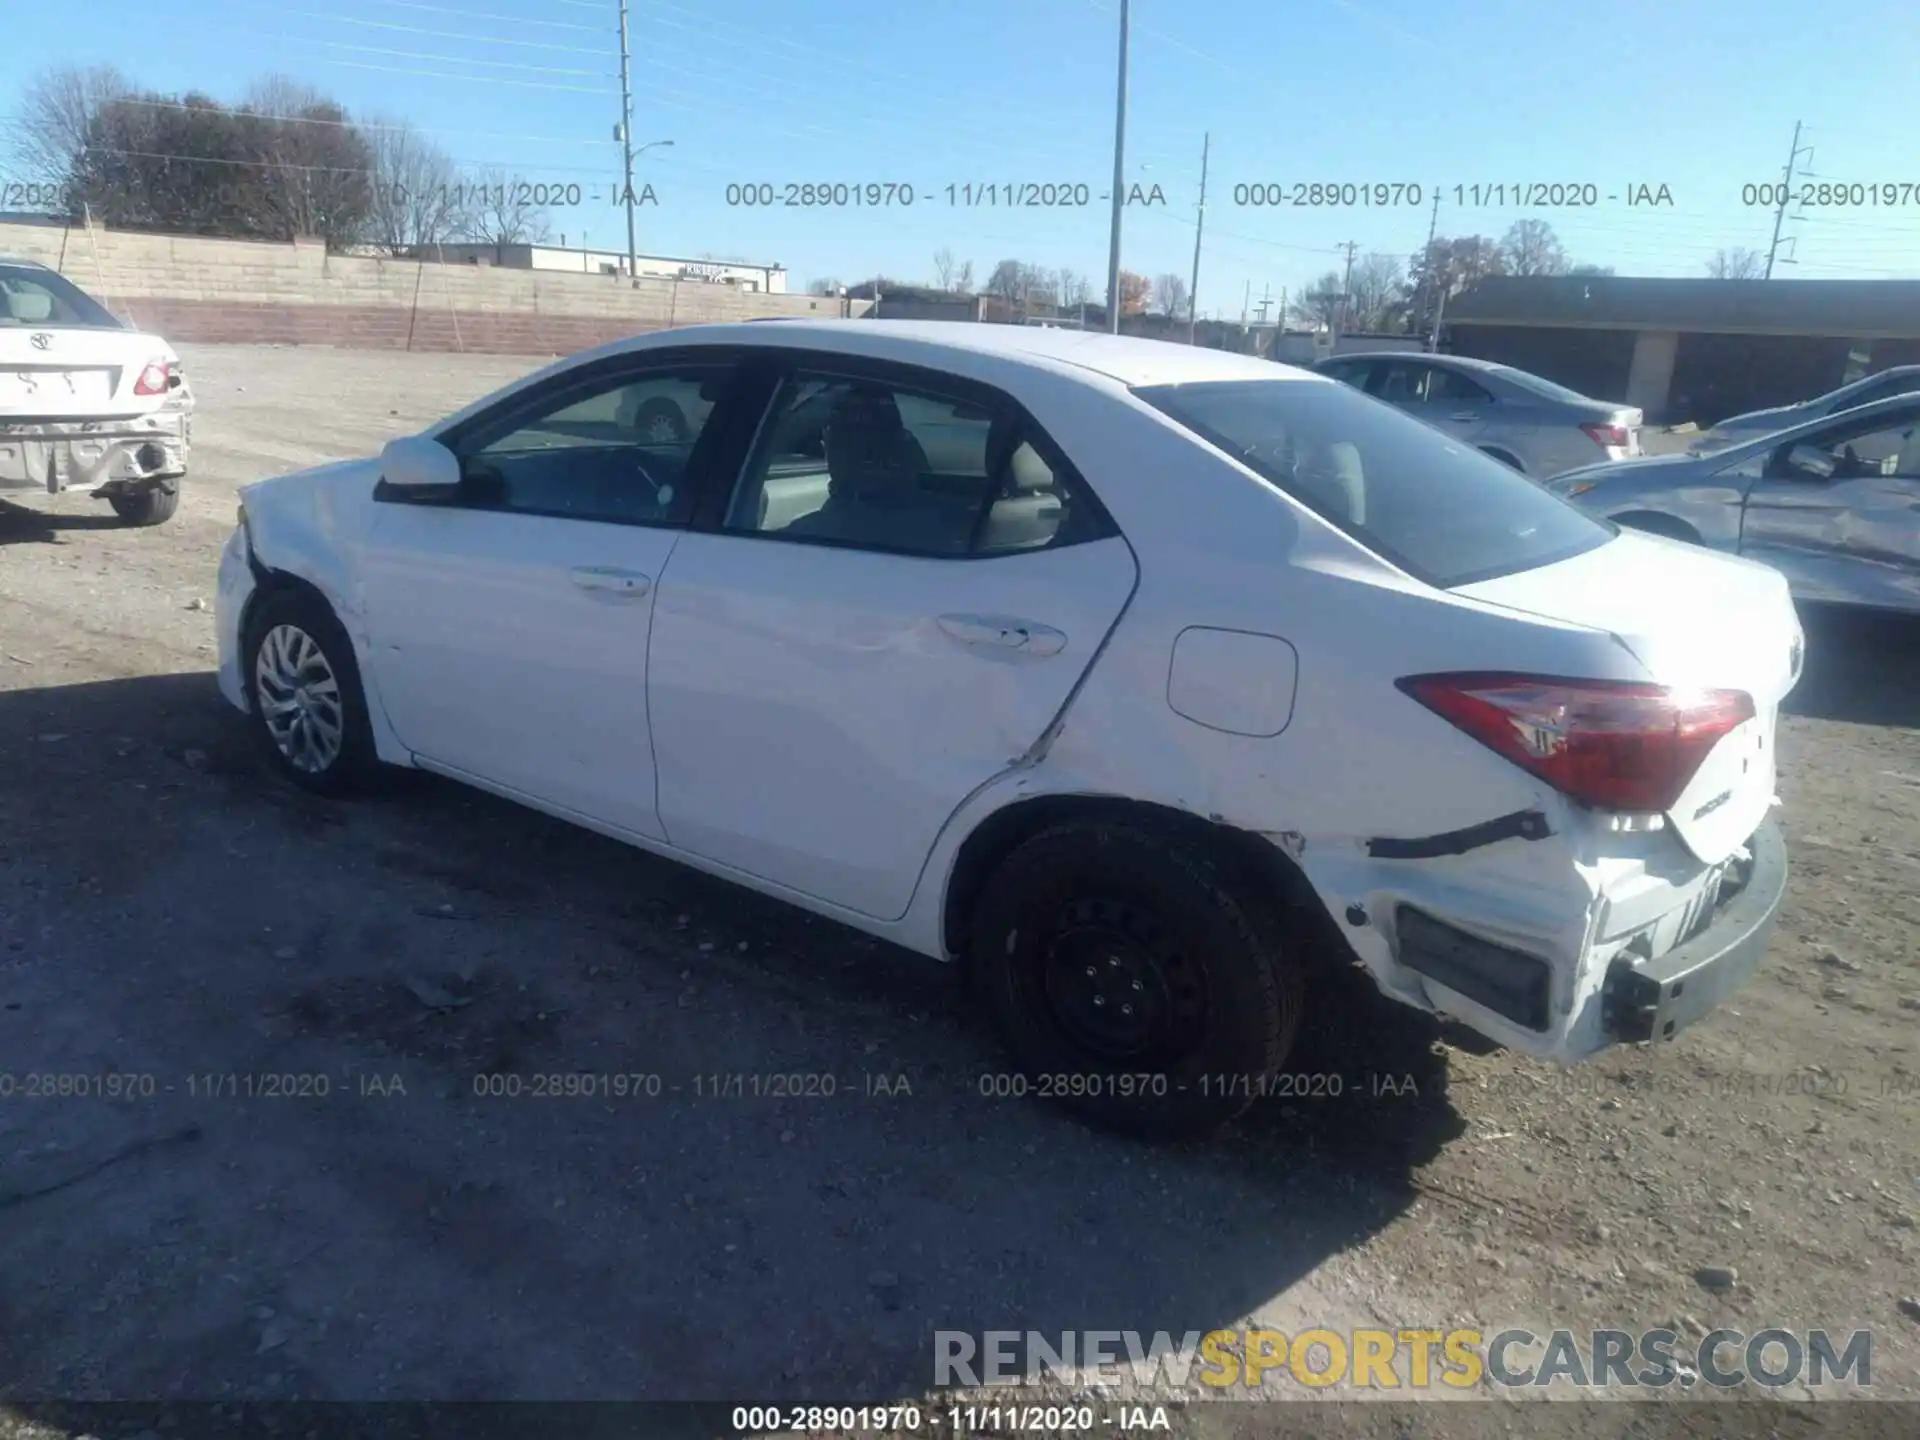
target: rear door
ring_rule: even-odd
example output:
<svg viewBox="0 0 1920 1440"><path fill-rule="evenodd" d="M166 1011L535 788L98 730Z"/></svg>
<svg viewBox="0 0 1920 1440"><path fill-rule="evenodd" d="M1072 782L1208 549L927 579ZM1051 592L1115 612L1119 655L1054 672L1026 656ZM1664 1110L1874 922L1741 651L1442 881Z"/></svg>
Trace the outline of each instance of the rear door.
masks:
<svg viewBox="0 0 1920 1440"><path fill-rule="evenodd" d="M821 355L793 359L765 377L771 400L735 482L717 487L662 575L649 659L648 692L663 827L674 845L782 887L880 919L903 916L939 831L968 795L1026 754L1060 712L1132 593L1134 557L1068 459L1010 397L936 372Z"/></svg>
<svg viewBox="0 0 1920 1440"><path fill-rule="evenodd" d="M1782 570L1805 598L1910 609L1920 605L1920 402L1863 419L1843 417L1770 452L1747 494L1741 524L1741 553Z"/></svg>
<svg viewBox="0 0 1920 1440"><path fill-rule="evenodd" d="M1394 360L1382 363L1372 392L1454 439L1477 445L1486 428L1493 399L1485 389L1444 367L1417 360Z"/></svg>

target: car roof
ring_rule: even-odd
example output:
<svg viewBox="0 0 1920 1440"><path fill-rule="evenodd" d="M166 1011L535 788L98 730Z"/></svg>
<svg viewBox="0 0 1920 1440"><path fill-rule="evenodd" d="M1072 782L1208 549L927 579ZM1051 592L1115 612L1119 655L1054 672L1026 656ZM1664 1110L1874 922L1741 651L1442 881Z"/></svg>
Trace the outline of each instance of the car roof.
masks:
<svg viewBox="0 0 1920 1440"><path fill-rule="evenodd" d="M812 319L798 316L767 324L754 321L680 327L617 343L599 354L678 343L796 346L937 367L956 352L992 358L1013 366L1052 369L1066 366L1096 373L1130 387L1210 381L1294 379L1324 383L1323 378L1260 357L1161 340L1069 329L959 321Z"/></svg>
<svg viewBox="0 0 1920 1440"><path fill-rule="evenodd" d="M1376 350L1356 351L1339 354L1315 362L1316 366L1364 360L1413 360L1485 372L1506 371L1515 367L1471 357L1409 349L1405 350Z"/></svg>
<svg viewBox="0 0 1920 1440"><path fill-rule="evenodd" d="M25 257L8 255L0 252L0 265L47 270L53 268L48 266L43 262Z"/></svg>

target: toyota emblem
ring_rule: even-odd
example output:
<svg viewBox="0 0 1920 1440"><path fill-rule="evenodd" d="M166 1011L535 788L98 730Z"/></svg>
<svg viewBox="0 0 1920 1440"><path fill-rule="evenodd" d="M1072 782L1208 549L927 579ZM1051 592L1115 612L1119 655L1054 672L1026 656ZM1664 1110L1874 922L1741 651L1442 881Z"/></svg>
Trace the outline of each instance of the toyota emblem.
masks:
<svg viewBox="0 0 1920 1440"><path fill-rule="evenodd" d="M49 350L53 342L53 336L46 332L38 332L31 335L30 344L36 350L44 351Z"/></svg>

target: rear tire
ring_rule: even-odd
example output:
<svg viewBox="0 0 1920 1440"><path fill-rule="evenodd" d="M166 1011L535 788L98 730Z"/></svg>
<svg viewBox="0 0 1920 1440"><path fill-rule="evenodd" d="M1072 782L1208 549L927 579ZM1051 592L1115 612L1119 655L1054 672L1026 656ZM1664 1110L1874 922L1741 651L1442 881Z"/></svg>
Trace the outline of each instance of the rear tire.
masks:
<svg viewBox="0 0 1920 1440"><path fill-rule="evenodd" d="M635 416L635 427L645 442L656 444L681 444L688 438L688 427L684 414L672 400L655 398L640 406Z"/></svg>
<svg viewBox="0 0 1920 1440"><path fill-rule="evenodd" d="M127 525L138 527L156 526L173 517L179 506L181 494L180 482L176 480L169 485L153 485L143 490L109 495L107 499L117 516Z"/></svg>
<svg viewBox="0 0 1920 1440"><path fill-rule="evenodd" d="M341 797L368 789L381 771L352 643L330 607L313 592L290 587L267 590L249 615L241 649L243 683L247 686L251 725L272 767L293 784L316 794Z"/></svg>
<svg viewBox="0 0 1920 1440"><path fill-rule="evenodd" d="M1215 864L1185 841L1123 826L1071 823L1045 831L1017 848L988 880L973 915L971 953L974 985L1022 1076L1013 1091L1052 1099L1094 1125L1154 1140L1205 1135L1239 1114L1264 1093L1293 1045L1303 1005L1302 977L1266 914L1237 896Z"/></svg>

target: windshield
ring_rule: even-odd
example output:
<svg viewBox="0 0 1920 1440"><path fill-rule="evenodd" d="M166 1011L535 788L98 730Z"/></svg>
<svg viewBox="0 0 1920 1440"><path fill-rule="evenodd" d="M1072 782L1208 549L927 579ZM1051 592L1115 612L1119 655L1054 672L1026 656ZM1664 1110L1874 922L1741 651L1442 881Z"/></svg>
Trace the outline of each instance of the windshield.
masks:
<svg viewBox="0 0 1920 1440"><path fill-rule="evenodd" d="M1495 366L1493 371L1507 381L1541 396L1567 402L1594 404L1593 398L1530 373L1509 367Z"/></svg>
<svg viewBox="0 0 1920 1440"><path fill-rule="evenodd" d="M1615 533L1516 471L1347 386L1278 379L1147 387L1134 393L1260 475L1390 562L1429 584L1446 589L1552 563L1599 546Z"/></svg>
<svg viewBox="0 0 1920 1440"><path fill-rule="evenodd" d="M55 272L34 267L0 264L0 326L44 326L102 328L124 328L110 312Z"/></svg>

